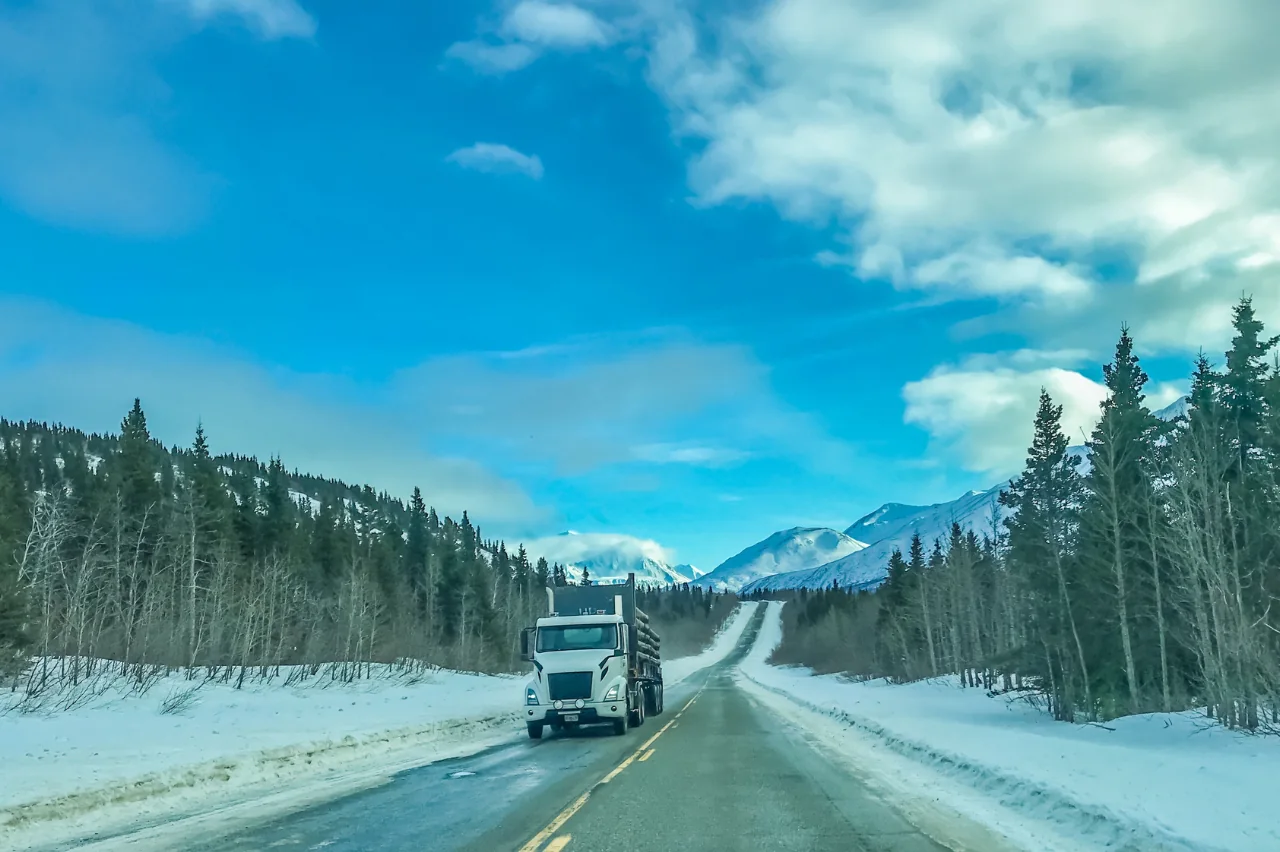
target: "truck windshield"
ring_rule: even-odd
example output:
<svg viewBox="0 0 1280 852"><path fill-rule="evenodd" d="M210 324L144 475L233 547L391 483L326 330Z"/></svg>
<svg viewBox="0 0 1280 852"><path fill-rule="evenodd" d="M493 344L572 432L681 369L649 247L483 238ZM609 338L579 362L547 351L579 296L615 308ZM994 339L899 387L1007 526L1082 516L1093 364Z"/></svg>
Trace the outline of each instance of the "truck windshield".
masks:
<svg viewBox="0 0 1280 852"><path fill-rule="evenodd" d="M617 626L613 624L540 627L537 632L537 651L542 652L571 650L614 649L618 644Z"/></svg>

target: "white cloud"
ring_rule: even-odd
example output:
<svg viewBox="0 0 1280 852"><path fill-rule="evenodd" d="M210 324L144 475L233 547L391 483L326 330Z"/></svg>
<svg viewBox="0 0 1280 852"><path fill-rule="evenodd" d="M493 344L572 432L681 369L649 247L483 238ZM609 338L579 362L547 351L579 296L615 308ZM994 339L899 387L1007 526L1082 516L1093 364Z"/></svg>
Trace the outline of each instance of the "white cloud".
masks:
<svg viewBox="0 0 1280 852"><path fill-rule="evenodd" d="M1097 423L1101 403L1106 397L1105 386L1073 371L1054 366L1027 370L983 364L938 367L923 379L904 386L905 421L925 428L941 452L955 456L966 469L996 475L1012 475L1021 467L1030 446L1039 393L1043 386L1064 409L1062 427L1072 444L1081 444Z"/></svg>
<svg viewBox="0 0 1280 852"><path fill-rule="evenodd" d="M500 75L526 67L548 50L579 50L608 46L616 37L615 29L591 11L571 3L551 3L540 0L522 0L509 8L496 28L480 38L453 44L446 50L446 56L463 62L483 73Z"/></svg>
<svg viewBox="0 0 1280 852"><path fill-rule="evenodd" d="M676 565L676 553L655 541L617 533L581 533L570 531L561 535L544 537L525 543L526 550L534 560L540 556L553 563L570 564L582 561L612 556L621 561L630 561L639 558L646 558L672 566Z"/></svg>
<svg viewBox="0 0 1280 852"><path fill-rule="evenodd" d="M607 45L611 38L608 27L590 11L569 3L549 3L538 0L524 0L510 10L502 24L502 34L510 39L557 48L577 48Z"/></svg>
<svg viewBox="0 0 1280 852"><path fill-rule="evenodd" d="M479 71L490 74L502 74L517 70L530 64L538 58L538 51L528 45L520 43L491 44L480 40L455 43L448 48L446 56L464 62Z"/></svg>
<svg viewBox="0 0 1280 852"><path fill-rule="evenodd" d="M543 163L537 155L527 155L504 144L477 143L469 147L459 149L451 153L446 159L465 168L488 173L505 174L515 173L525 175L535 180L540 180L544 173Z"/></svg>
<svg viewBox="0 0 1280 852"><path fill-rule="evenodd" d="M198 421L204 422L213 451L282 456L289 467L358 484L370 483L404 499L418 485L438 510L455 514L466 508L482 524L522 524L545 520L545 512L534 505L521 487L473 461L430 453L421 427L394 396L377 400L337 376L301 374L257 365L240 354L190 338L158 334L127 323L91 318L25 300L0 299L0 397L5 400L5 417L63 422L87 431L114 432L135 396L141 396L153 434L167 444L189 445Z"/></svg>
<svg viewBox="0 0 1280 852"><path fill-rule="evenodd" d="M633 447L633 455L637 460L660 464L681 464L699 467L723 467L742 462L750 457L749 453L727 447L665 443L655 443Z"/></svg>
<svg viewBox="0 0 1280 852"><path fill-rule="evenodd" d="M966 295L1005 297L1037 294L1055 301L1085 301L1095 287L1080 270L1050 262L1041 257L1029 255L1009 256L996 247L980 246L931 259L920 264L907 279L912 286L945 292L951 291Z"/></svg>
<svg viewBox="0 0 1280 852"><path fill-rule="evenodd" d="M787 216L825 226L833 220L849 228L853 267L949 298L990 297L1039 301L1042 321L1078 326L1139 300L1148 309L1144 320L1162 345L1188 346L1183 331L1221 329L1224 311L1241 290L1273 289L1280 256L1280 165L1273 153L1280 131L1280 57L1270 36L1280 25L1280 6L1267 0L1154 0L1144 3L983 0L959 4L944 0L887 5L877 0L768 0L731 15L657 0L648 3L650 79L669 104L679 133L704 141L690 168L690 181L703 204L746 199L770 201ZM1097 251L1125 253L1138 264L1137 285L1101 288L1087 269ZM1202 322L1198 305L1212 307L1212 323ZM1280 320L1280 299L1267 315Z"/></svg>
<svg viewBox="0 0 1280 852"><path fill-rule="evenodd" d="M311 38L315 34L317 26L315 19L294 0L176 0L187 6L191 14L198 20L205 21L224 16L238 17L263 38L272 40L286 38Z"/></svg>
<svg viewBox="0 0 1280 852"><path fill-rule="evenodd" d="M926 429L938 451L959 461L968 470L1002 476L1012 475L1021 468L1032 439L1034 418L1042 387L1063 407L1062 428L1072 445L1083 444L1096 426L1107 391L1105 385L1065 366L1080 364L1088 359L1082 352L1025 350L1007 353L970 356L962 364L936 367L927 377L904 386L905 421ZM1186 396L1185 386L1166 382L1147 385L1145 405L1154 412Z"/></svg>

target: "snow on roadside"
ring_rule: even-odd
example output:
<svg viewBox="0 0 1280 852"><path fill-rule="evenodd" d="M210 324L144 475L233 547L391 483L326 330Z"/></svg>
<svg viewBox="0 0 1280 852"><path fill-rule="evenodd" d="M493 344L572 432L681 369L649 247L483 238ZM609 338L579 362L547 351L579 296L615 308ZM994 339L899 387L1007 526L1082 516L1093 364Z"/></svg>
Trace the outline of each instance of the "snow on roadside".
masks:
<svg viewBox="0 0 1280 852"><path fill-rule="evenodd" d="M160 681L143 696L106 693L84 708L47 715L9 713L0 717L0 837L44 822L78 818L97 810L137 809L141 801L212 788L237 787L338 766L376 755L389 758L406 750L469 739L479 742L514 730L518 678L435 671L415 679L385 675L349 684L311 682L298 686L248 681L242 689L218 682L200 683L186 708L173 714L160 711L165 699L197 685L176 675Z"/></svg>
<svg viewBox="0 0 1280 852"><path fill-rule="evenodd" d="M714 637L710 646L699 654L663 662L663 676L664 684L671 685L678 683L697 671L721 661L736 647L758 606L758 602L742 602L726 620Z"/></svg>
<svg viewBox="0 0 1280 852"><path fill-rule="evenodd" d="M855 749L901 775L904 758L911 762L917 790L1032 848L1126 848L1247 852L1280 849L1280 811L1274 807L1273 784L1280 761L1280 740L1241 735L1212 726L1194 713L1150 714L1117 720L1105 726L1059 724L1037 709L971 689L962 689L951 679L895 686L882 681L852 682L834 675L816 676L806 669L773 667L765 661L782 639L781 603L771 602L756 643L739 670L756 684L838 724L844 735L835 747Z"/></svg>

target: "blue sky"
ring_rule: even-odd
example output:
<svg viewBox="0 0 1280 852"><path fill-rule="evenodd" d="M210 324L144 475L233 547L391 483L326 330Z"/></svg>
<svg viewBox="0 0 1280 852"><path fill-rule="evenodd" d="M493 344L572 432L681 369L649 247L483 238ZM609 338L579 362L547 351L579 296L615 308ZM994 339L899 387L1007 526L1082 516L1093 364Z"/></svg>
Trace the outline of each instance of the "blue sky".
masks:
<svg viewBox="0 0 1280 852"><path fill-rule="evenodd" d="M1041 384L1063 399L1073 431L1087 429L1098 399L1098 368L1123 320L1133 324L1162 404L1179 393L1196 347L1222 350L1230 301L1252 291L1269 318L1280 319L1275 113L1233 74L1275 80L1278 60L1243 17L1204 15L1200 54L1256 60L1187 68L1183 31L1143 32L1136 14L1087 4L1069 21L1038 1L1016 27L975 27L1004 4L985 0L963 15L936 1L889 13L861 0L490 2L357 4L301 0L0 0L0 399L5 413L109 430L138 393L161 439L184 444L202 417L216 449L282 455L288 465L403 492L417 484L446 512L468 507L490 534L526 539L568 528L641 536L706 569L776 529L799 524L845 525L885 501L937 502L1015 472ZM1238 2L1244 10L1274 16L1265 3Z"/></svg>

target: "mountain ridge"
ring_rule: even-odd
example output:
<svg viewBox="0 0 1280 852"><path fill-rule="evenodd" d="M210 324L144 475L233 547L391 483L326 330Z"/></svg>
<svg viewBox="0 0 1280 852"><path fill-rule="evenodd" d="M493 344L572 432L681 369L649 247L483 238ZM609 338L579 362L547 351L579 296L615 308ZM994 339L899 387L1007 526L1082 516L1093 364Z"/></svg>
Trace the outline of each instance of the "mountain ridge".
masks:
<svg viewBox="0 0 1280 852"><path fill-rule="evenodd" d="M808 569L864 548L866 544L836 530L822 527L795 527L776 532L727 559L714 569L696 580L696 584L721 591L726 590L734 591L762 577Z"/></svg>

